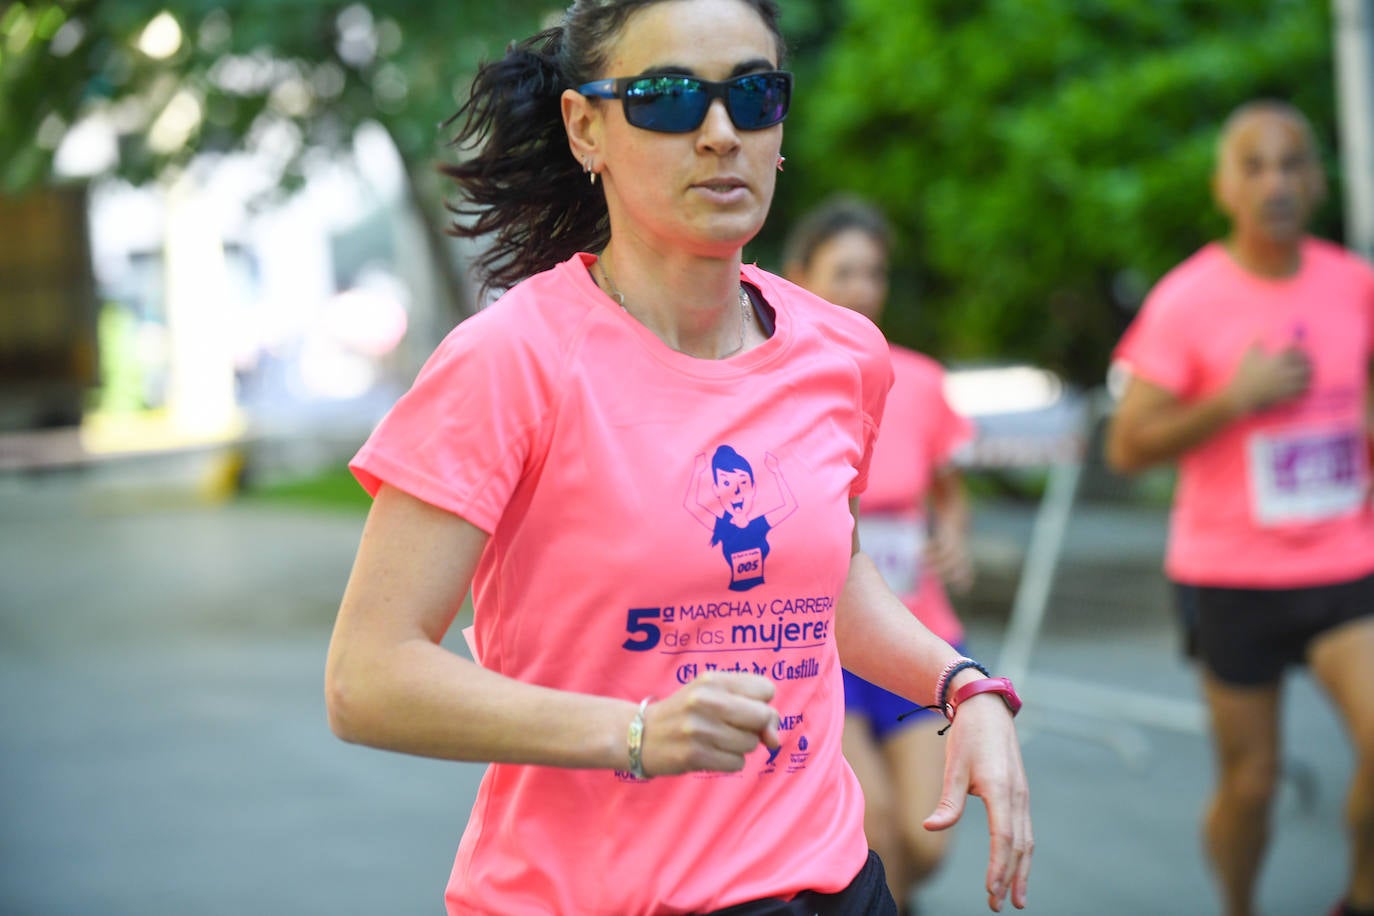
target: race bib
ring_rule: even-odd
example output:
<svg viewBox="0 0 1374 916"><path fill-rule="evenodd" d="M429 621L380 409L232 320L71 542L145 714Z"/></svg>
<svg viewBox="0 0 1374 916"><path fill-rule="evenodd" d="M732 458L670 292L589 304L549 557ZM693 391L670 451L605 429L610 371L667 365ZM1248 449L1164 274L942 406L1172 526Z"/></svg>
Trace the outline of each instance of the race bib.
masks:
<svg viewBox="0 0 1374 916"><path fill-rule="evenodd" d="M859 521L859 536L862 549L873 561L889 586L897 595L902 596L915 592L922 573L922 562L926 539L925 519L914 517L888 517L873 515L861 515Z"/></svg>
<svg viewBox="0 0 1374 916"><path fill-rule="evenodd" d="M751 548L731 554L732 585L753 584L763 580L763 556L761 548Z"/></svg>
<svg viewBox="0 0 1374 916"><path fill-rule="evenodd" d="M1368 474L1360 431L1344 431L1291 433L1274 435L1252 434L1247 442L1253 517L1260 526L1323 521L1358 511L1367 489Z"/></svg>

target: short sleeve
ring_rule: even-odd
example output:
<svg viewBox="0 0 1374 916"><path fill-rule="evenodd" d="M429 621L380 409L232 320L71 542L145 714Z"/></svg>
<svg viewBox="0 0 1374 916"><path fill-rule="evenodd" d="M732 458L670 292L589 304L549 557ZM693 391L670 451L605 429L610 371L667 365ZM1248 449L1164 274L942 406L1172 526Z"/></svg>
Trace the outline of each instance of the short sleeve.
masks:
<svg viewBox="0 0 1374 916"><path fill-rule="evenodd" d="M862 452L856 475L850 489L850 497L859 497L867 487L873 452L888 395L895 378L889 347L881 332L874 326L869 324L873 334L864 338L864 345L859 354L859 363L862 393Z"/></svg>
<svg viewBox="0 0 1374 916"><path fill-rule="evenodd" d="M461 516L488 533L493 532L524 471L551 398L550 363L556 363L557 354L539 354L529 335L516 334L517 314L500 301L456 327L427 361L410 390L390 409L349 465L362 486L373 496L384 482L424 501Z"/></svg>
<svg viewBox="0 0 1374 916"><path fill-rule="evenodd" d="M1147 298L1139 313L1118 342L1113 354L1114 367L1163 388L1176 396L1183 396L1196 380L1192 355L1187 343L1190 338L1187 329L1179 326L1179 320L1185 313L1172 298L1157 295Z"/></svg>

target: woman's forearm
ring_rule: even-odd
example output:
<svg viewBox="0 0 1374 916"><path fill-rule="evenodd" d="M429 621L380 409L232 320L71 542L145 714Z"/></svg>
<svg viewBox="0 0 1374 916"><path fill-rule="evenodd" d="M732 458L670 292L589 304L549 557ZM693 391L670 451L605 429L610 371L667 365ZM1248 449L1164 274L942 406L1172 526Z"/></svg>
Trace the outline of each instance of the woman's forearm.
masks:
<svg viewBox="0 0 1374 916"><path fill-rule="evenodd" d="M344 740L404 753L455 760L530 764L565 767L626 768L625 732L636 706L628 701L567 692L523 683L490 671L420 636L384 647L332 654L326 678L330 725Z"/></svg>
<svg viewBox="0 0 1374 916"><path fill-rule="evenodd" d="M941 671L957 654L948 643L936 636L922 624L888 587L871 559L861 552L852 557L848 576L837 606L835 631L841 662L845 668L862 678L909 699L917 706L933 703L935 685Z"/></svg>

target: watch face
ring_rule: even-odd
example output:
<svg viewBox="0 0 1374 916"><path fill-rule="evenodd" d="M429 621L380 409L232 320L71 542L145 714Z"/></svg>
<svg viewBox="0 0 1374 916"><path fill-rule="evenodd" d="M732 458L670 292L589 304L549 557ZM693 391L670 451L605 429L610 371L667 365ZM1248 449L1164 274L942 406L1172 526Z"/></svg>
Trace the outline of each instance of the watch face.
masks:
<svg viewBox="0 0 1374 916"><path fill-rule="evenodd" d="M1008 679L1003 678L1006 682L1005 689L1002 693L1004 699L1013 715L1019 712L1023 704L1021 699Z"/></svg>

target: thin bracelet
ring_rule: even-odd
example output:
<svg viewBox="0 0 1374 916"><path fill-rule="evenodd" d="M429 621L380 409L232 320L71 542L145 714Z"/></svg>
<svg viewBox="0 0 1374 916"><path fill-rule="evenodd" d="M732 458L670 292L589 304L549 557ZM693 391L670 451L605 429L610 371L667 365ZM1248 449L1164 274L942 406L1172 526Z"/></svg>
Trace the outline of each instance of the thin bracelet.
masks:
<svg viewBox="0 0 1374 916"><path fill-rule="evenodd" d="M967 657L959 656L954 659L943 668L937 680L934 691L933 698L936 706L940 705L940 699L951 673L956 666L964 662L969 662L974 660Z"/></svg>
<svg viewBox="0 0 1374 916"><path fill-rule="evenodd" d="M964 657L947 666L937 686L937 706L944 715L946 719L952 722L952 715L947 702L948 698L948 690L953 678L962 671L970 668L978 671L985 677L990 677L988 670L980 663L970 658Z"/></svg>
<svg viewBox="0 0 1374 916"><path fill-rule="evenodd" d="M644 772L642 757L642 748L646 709L653 697L647 696L641 700L636 713L629 726L627 736L628 753L630 764L629 772L638 780L647 780L651 778Z"/></svg>

